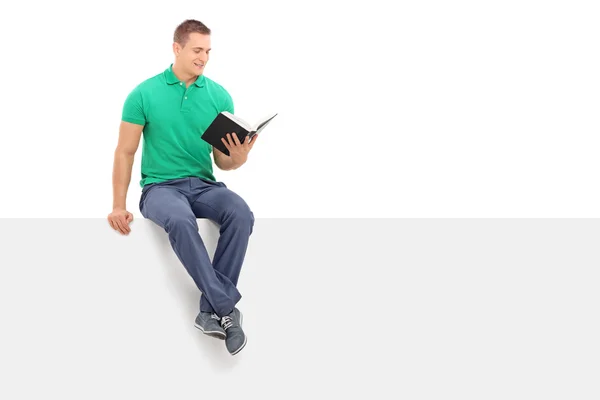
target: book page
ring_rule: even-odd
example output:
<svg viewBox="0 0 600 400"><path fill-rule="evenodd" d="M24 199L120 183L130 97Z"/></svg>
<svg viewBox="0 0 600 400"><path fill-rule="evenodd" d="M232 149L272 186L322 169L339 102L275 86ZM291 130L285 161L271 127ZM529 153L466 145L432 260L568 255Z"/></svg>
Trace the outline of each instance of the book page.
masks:
<svg viewBox="0 0 600 400"><path fill-rule="evenodd" d="M277 117L277 113L275 113L266 118L262 119L261 122L260 122L253 127L253 131L256 131L256 133L260 132L276 115Z"/></svg>
<svg viewBox="0 0 600 400"><path fill-rule="evenodd" d="M223 111L222 114L239 124L241 126L245 128L246 130L251 131L252 129L251 125L245 121L241 118L226 111Z"/></svg>

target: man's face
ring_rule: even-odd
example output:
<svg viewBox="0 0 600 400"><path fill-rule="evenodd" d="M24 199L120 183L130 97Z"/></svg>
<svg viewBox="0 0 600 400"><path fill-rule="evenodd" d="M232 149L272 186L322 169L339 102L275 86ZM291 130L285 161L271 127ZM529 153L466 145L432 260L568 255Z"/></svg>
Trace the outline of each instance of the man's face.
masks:
<svg viewBox="0 0 600 400"><path fill-rule="evenodd" d="M177 43L175 43L175 55L177 60L177 64L184 69L184 71L191 75L198 76L202 74L209 58L209 53L211 48L210 35L206 35L194 32L189 35L189 39L183 48Z"/></svg>

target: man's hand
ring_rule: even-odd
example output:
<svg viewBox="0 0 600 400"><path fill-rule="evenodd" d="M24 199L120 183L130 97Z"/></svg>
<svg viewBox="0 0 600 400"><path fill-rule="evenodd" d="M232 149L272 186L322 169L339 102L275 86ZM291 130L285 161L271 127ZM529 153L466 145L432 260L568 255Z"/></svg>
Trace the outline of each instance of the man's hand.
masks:
<svg viewBox="0 0 600 400"><path fill-rule="evenodd" d="M249 136L246 136L243 143L240 143L239 139L235 133L227 133L227 139L223 138L221 140L229 151L231 160L233 164L233 168L237 168L244 164L247 160L248 154L256 142L258 137L258 135L253 136L252 140L249 139Z"/></svg>
<svg viewBox="0 0 600 400"><path fill-rule="evenodd" d="M108 220L111 227L122 234L127 235L131 232L129 225L133 220L133 214L122 208L115 208L108 216Z"/></svg>

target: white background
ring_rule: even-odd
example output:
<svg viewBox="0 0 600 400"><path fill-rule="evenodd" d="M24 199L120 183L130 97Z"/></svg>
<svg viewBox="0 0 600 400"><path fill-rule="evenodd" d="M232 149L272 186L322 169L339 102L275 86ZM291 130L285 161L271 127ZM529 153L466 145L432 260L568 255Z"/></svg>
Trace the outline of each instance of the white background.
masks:
<svg viewBox="0 0 600 400"><path fill-rule="evenodd" d="M205 73L231 91L239 117L253 121L270 112L280 113L257 142L248 164L239 170L216 175L247 200L258 217L598 217L599 126L600 84L600 29L597 2L589 1L522 1L314 2L279 2L123 1L106 5L60 1L3 4L0 14L1 124L0 168L2 172L0 217L105 217L112 209L112 166L122 104L128 92L140 82L162 71L174 60L171 51L173 29L186 18L197 18L213 29L213 52ZM129 194L128 209L138 215L140 151L137 153Z"/></svg>

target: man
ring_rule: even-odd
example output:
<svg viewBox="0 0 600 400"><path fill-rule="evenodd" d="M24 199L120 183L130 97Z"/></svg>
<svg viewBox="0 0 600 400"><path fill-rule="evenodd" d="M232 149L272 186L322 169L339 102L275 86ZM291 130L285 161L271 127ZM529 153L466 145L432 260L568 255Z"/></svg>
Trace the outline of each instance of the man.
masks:
<svg viewBox="0 0 600 400"><path fill-rule="evenodd" d="M126 194L130 182L133 162L143 132L144 141L141 164L141 195L139 206L142 215L160 226L167 232L172 248L201 292L199 312L194 325L206 334L225 340L227 350L234 356L246 345L246 336L242 329L242 315L236 305L242 297L236 287L254 224L254 215L243 199L214 178L212 162L221 170L235 170L244 164L258 137L240 143L236 135L230 134L223 141L230 153L229 157L201 139L202 134L219 112L226 111L234 113L233 99L222 86L203 75L211 48L211 30L198 20L186 20L177 27L174 33L173 49L175 60L166 70L142 82L130 92L124 103L117 147L114 156L113 181L113 211L107 216L110 226L122 234L128 235L133 215L126 210ZM198 230L196 218L208 218L220 225L220 235L212 265Z"/></svg>

